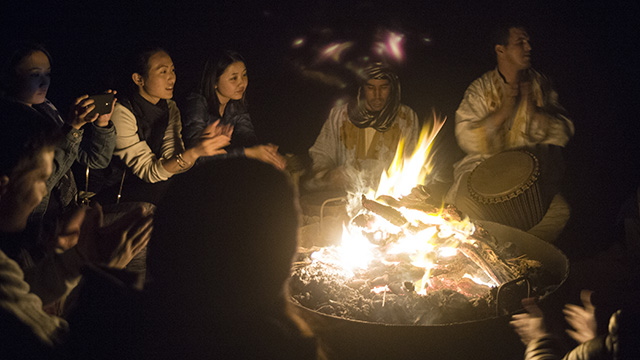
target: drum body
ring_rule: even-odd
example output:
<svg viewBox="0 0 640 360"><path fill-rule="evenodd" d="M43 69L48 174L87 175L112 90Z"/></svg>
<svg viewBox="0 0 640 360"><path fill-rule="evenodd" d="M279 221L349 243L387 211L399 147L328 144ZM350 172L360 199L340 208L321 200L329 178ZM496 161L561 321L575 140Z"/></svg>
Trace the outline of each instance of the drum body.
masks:
<svg viewBox="0 0 640 360"><path fill-rule="evenodd" d="M496 222L527 231L538 223L544 216L554 195L544 187L544 183L541 179L541 167L538 158L530 152L523 150L513 150L499 153L479 164L468 177L467 188L470 199L470 216L480 219Z"/></svg>

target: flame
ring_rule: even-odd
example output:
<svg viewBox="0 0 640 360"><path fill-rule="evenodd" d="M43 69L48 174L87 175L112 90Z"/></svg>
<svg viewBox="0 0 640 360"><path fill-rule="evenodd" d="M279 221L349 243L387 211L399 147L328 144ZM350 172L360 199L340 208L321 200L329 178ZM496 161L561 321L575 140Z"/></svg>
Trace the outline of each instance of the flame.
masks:
<svg viewBox="0 0 640 360"><path fill-rule="evenodd" d="M423 271L421 278L413 282L416 293L426 296L433 281L439 280L432 278L435 267L450 262L457 257L466 257L457 248L462 243L473 244L474 240L469 237L476 229L468 219L460 221L445 220L441 210L436 213L429 213L419 210L402 207L394 207L407 222L403 225L394 224L382 217L363 209L355 212L355 216L366 215L366 224L344 224L341 244L329 250L323 248L322 253L314 254L314 261L322 261L329 262L342 270L346 277L353 277L356 272L366 271L375 259L387 265L398 265L402 261L409 262L413 269ZM443 126L446 118L441 119L434 114L434 121L429 123L422 128L418 142L410 156L405 158L406 138L400 141L393 161L388 170L381 174L380 184L376 190L368 189L367 198L376 199L383 194L398 199L409 194L416 185L424 183L432 169L430 155L434 139ZM486 276L480 268L476 274L464 274L476 284L490 287L498 285ZM356 194L349 200L349 204L361 204L358 199L362 197L362 193ZM376 287L371 291L378 293L390 291L387 285Z"/></svg>
<svg viewBox="0 0 640 360"><path fill-rule="evenodd" d="M423 184L425 179L432 169L432 165L430 164L433 141L445 123L446 118L442 119L434 115L434 122L432 127L428 120L421 130L418 143L413 152L410 158L405 160L403 154L406 140L402 138L399 144L393 161L388 170L382 173L378 188L375 194L376 198L382 195L390 195L396 197L408 195L413 188L418 184Z"/></svg>

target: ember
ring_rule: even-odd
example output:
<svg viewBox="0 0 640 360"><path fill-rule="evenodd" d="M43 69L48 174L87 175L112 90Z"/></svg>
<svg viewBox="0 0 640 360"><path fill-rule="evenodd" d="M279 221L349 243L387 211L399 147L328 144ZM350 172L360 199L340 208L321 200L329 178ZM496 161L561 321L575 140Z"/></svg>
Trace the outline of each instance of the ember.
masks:
<svg viewBox="0 0 640 360"><path fill-rule="evenodd" d="M383 174L377 191L359 192L352 194L348 202L350 219L344 227L340 244L335 246L300 248L299 261L294 264L290 286L293 300L304 307L326 314L351 319L390 324L441 324L474 320L495 316L509 311L504 303L516 303L536 285L536 279L541 270L541 263L520 256L505 244L501 244L480 226L466 219L452 206L441 208L429 202L430 195L427 187L421 186L429 172L428 155L431 143L445 121L436 121L433 131L423 129L419 143L410 159L402 159L402 142L388 172Z"/></svg>

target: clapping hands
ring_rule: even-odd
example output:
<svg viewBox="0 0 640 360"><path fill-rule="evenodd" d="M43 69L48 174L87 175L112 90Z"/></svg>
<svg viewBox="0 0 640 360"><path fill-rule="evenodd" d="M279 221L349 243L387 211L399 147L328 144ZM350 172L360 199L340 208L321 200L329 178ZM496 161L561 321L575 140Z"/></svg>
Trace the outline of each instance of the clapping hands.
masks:
<svg viewBox="0 0 640 360"><path fill-rule="evenodd" d="M579 343L583 343L596 337L597 327L595 316L595 308L591 302L591 296L593 292L589 290L582 290L580 296L583 306L583 307L577 305L569 304L565 305L563 311L566 321L574 330L566 330L567 334Z"/></svg>
<svg viewBox="0 0 640 360"><path fill-rule="evenodd" d="M227 153L223 148L230 144L233 126L229 125L221 125L219 119L217 121L207 126L204 130L199 142L194 147L198 156L210 156Z"/></svg>
<svg viewBox="0 0 640 360"><path fill-rule="evenodd" d="M530 342L543 336L547 333L542 311L536 303L534 298L527 298L522 300L522 303L527 312L525 313L513 315L510 324L518 335L526 347Z"/></svg>
<svg viewBox="0 0 640 360"><path fill-rule="evenodd" d="M271 165L280 170L284 170L286 165L286 160L283 156L278 153L278 146L273 144L269 144L265 145L259 145L249 148L245 148L245 157L255 159L266 163Z"/></svg>

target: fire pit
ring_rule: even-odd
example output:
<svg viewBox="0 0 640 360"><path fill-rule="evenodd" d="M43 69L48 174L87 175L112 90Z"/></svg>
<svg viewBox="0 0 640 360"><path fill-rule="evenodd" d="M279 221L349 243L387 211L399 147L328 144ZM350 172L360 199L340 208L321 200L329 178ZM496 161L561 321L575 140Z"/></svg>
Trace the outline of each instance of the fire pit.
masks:
<svg viewBox="0 0 640 360"><path fill-rule="evenodd" d="M509 326L510 313L516 312L515 308L499 310L501 314L493 314L484 318L467 321L426 325L388 324L357 320L327 314L305 307L294 301L294 307L299 315L308 322L314 331L328 348L332 359L377 358L408 358L427 357L436 359L487 358L517 358L522 356L522 349L518 338ZM568 275L568 261L564 254L550 244L520 230L495 223L485 222L480 224L501 243L511 243L528 258L539 262L546 271L544 278L540 278L537 286L545 294L539 294L541 301L545 301L565 280Z"/></svg>
<svg viewBox="0 0 640 360"><path fill-rule="evenodd" d="M292 301L301 317L306 319L328 349L332 358L456 358L505 358L505 344L517 344L511 350L513 355L522 354L518 339L508 326L509 315L521 308L521 299L530 296L547 297L565 281L568 273L568 260L559 250L537 238L516 229L490 222L474 223L452 206L442 206L431 202L426 179L429 173L430 145L444 122L436 119L433 129L424 128L412 156L404 160L401 142L392 165L382 175L376 191L370 188L352 189L345 200L347 217L342 221L322 221L303 229L298 261L293 266L289 284Z"/></svg>

